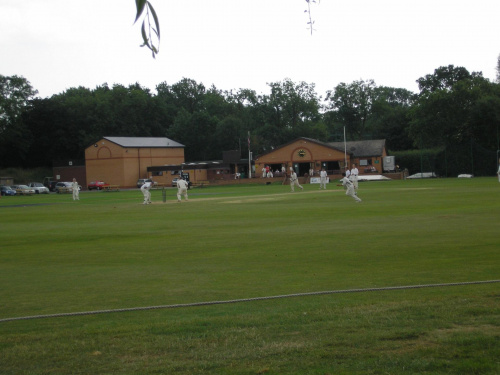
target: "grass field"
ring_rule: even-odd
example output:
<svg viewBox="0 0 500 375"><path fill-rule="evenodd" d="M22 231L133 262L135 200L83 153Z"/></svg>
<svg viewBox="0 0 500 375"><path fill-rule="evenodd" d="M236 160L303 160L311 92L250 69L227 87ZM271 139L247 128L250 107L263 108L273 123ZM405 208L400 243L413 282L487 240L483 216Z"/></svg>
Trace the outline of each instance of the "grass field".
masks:
<svg viewBox="0 0 500 375"><path fill-rule="evenodd" d="M152 191L153 205L142 205L142 194L137 190L114 192L83 192L75 203L69 194L0 198L0 319L55 314L253 298L325 291L494 280L500 279L500 185L495 178L371 182L360 183L360 205L345 195L343 189L330 183L327 191L318 191L318 185L306 185L303 192L290 193L287 185L246 185L190 189L189 202L176 203L175 189L167 189L167 203L163 203L160 189ZM500 283L303 296L225 304L8 321L0 321L0 374L481 374L500 374Z"/></svg>

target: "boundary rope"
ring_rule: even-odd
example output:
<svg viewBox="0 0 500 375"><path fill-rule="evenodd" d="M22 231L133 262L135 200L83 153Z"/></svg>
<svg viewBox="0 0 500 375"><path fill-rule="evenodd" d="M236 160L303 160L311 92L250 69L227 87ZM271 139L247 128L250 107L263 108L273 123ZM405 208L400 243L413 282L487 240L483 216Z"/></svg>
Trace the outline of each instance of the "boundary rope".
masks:
<svg viewBox="0 0 500 375"><path fill-rule="evenodd" d="M297 297L349 293L388 291L410 289L430 288L435 287L443 287L469 285L499 283L500 280L488 280L484 281L478 281L434 284L414 285L374 288L354 289L327 291L310 292L271 296L258 297L241 299L237 299L221 301L213 301L166 305L128 308L102 310L66 313L61 313L29 316L8 318L0 319L0 323L12 321L50 318L76 316L92 315L112 313L138 311L192 307L215 305L257 301Z"/></svg>

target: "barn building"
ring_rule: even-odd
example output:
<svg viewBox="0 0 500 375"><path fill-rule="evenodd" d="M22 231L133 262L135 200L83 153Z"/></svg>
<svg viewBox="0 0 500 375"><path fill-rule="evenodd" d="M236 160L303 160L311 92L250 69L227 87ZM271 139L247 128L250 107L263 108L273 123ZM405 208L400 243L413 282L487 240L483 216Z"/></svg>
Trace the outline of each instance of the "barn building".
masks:
<svg viewBox="0 0 500 375"><path fill-rule="evenodd" d="M156 137L105 137L85 149L86 180L87 184L91 181L101 180L114 185L118 185L122 187L136 187L137 180L141 178L149 178L148 167L167 164L180 164L184 162L184 150L185 146L168 138Z"/></svg>

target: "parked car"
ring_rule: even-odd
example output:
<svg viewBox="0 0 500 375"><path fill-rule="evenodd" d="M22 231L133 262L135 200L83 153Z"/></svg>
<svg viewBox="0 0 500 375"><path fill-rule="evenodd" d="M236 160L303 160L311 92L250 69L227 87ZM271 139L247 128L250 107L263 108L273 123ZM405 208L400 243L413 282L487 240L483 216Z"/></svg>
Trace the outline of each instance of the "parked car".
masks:
<svg viewBox="0 0 500 375"><path fill-rule="evenodd" d="M58 181L56 181L52 180L52 177L45 177L44 180L43 185L47 187L49 190L49 191L53 192L56 184L57 184Z"/></svg>
<svg viewBox="0 0 500 375"><path fill-rule="evenodd" d="M49 194L49 189L42 184L43 183L35 182L30 182L27 186L34 189L36 194Z"/></svg>
<svg viewBox="0 0 500 375"><path fill-rule="evenodd" d="M16 190L13 189L9 186L0 186L1 196L14 196L17 194Z"/></svg>
<svg viewBox="0 0 500 375"><path fill-rule="evenodd" d="M94 189L97 190L101 190L103 187L108 186L109 186L109 184L103 181L93 181L89 183L87 187L89 191Z"/></svg>
<svg viewBox="0 0 500 375"><path fill-rule="evenodd" d="M11 188L15 190L19 195L31 195L35 194L35 190L34 189L29 187L26 185L11 185Z"/></svg>
<svg viewBox="0 0 500 375"><path fill-rule="evenodd" d="M438 176L433 172L418 172L420 173L416 173L407 177L407 179L413 179L430 178L435 178Z"/></svg>
<svg viewBox="0 0 500 375"><path fill-rule="evenodd" d="M55 187L58 181L48 181L46 185L49 189L49 191L53 192L55 191Z"/></svg>
<svg viewBox="0 0 500 375"><path fill-rule="evenodd" d="M66 191L71 192L72 192L72 183L70 182L57 182L57 183L55 186L54 191L57 193L59 193L59 190L62 188L69 189ZM81 186L79 184L79 191L81 190Z"/></svg>

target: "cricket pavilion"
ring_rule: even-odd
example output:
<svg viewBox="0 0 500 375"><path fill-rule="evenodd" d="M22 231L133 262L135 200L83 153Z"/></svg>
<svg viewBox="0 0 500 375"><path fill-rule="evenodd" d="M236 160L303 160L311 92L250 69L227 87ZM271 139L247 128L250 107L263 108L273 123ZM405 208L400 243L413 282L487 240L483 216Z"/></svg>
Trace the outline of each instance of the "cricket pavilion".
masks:
<svg viewBox="0 0 500 375"><path fill-rule="evenodd" d="M345 142L331 142L327 143L309 138L301 137L259 156L255 160L255 175L263 178L263 169L272 171L274 177L275 172L285 170L287 174L291 166L299 177L309 176L312 170L314 175L318 175L320 170L325 169L328 175L338 177L342 172L356 164L360 173L374 173L383 174L383 160L387 155L385 140L374 140Z"/></svg>

